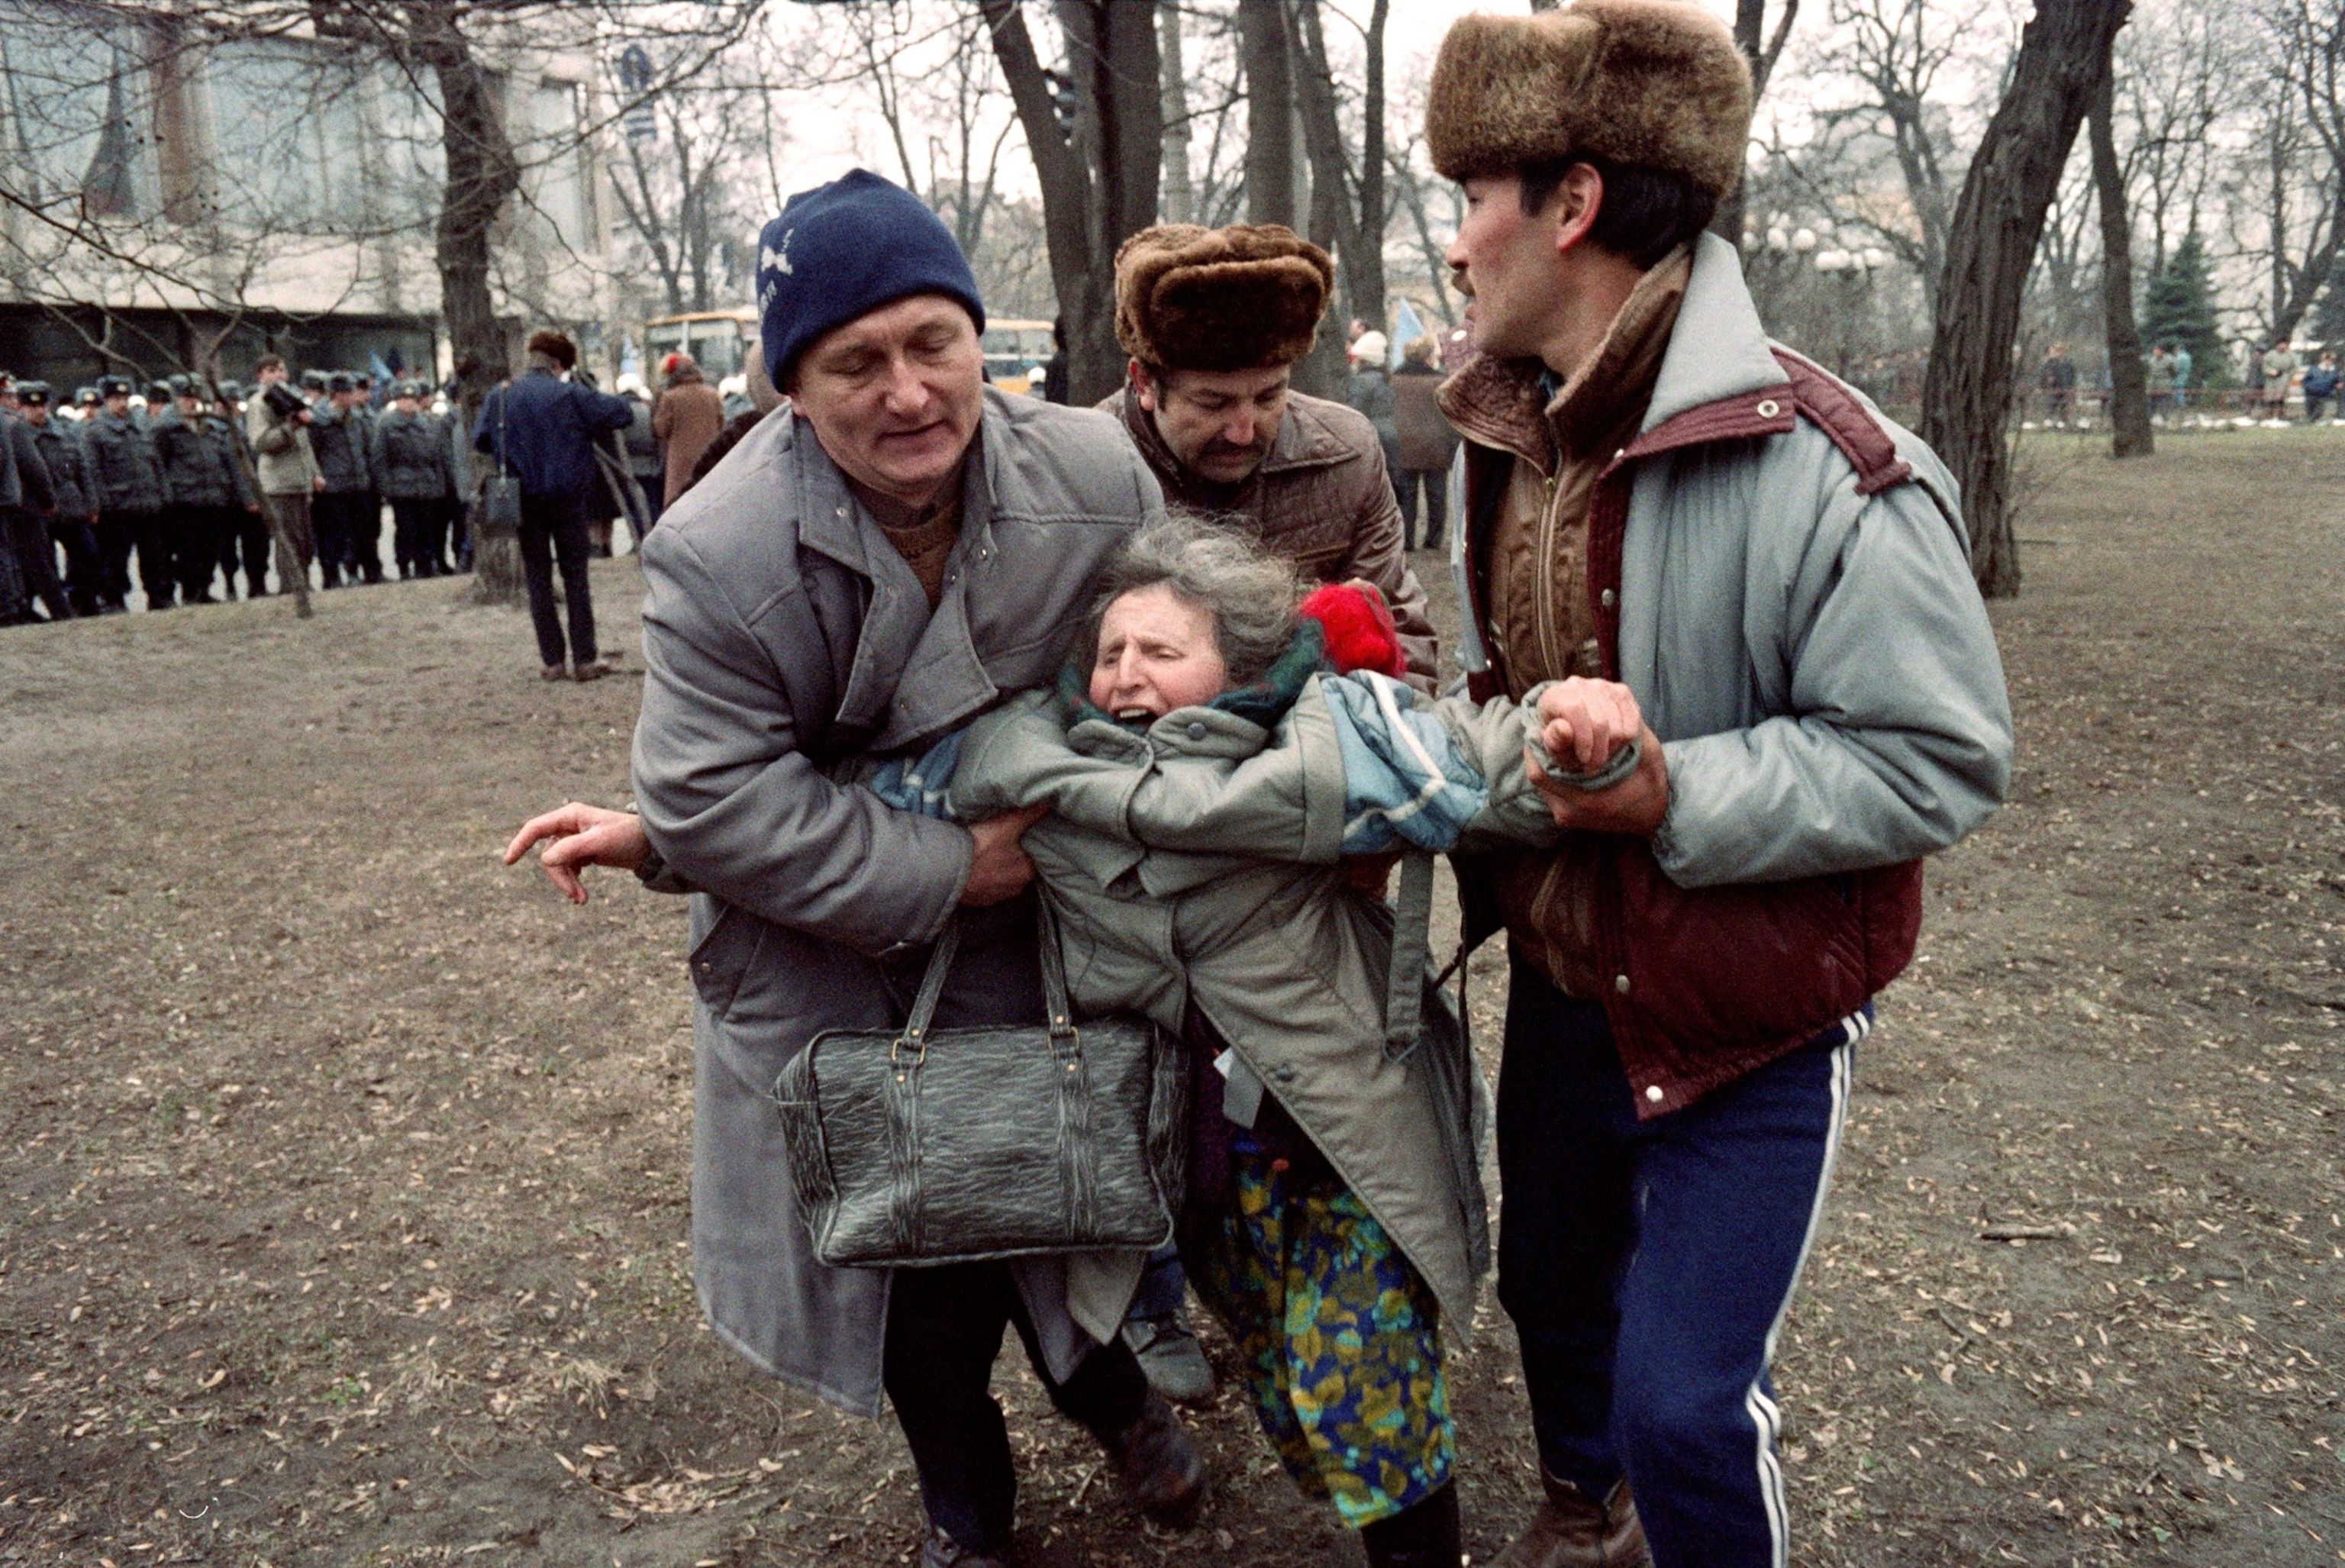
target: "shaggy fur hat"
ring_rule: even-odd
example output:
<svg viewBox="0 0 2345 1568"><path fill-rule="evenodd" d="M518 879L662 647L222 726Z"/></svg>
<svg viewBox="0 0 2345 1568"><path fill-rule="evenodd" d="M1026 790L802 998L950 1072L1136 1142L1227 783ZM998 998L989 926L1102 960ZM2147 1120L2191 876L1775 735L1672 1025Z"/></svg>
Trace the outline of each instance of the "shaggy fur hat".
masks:
<svg viewBox="0 0 2345 1568"><path fill-rule="evenodd" d="M1115 259L1117 339L1129 355L1155 369L1219 372L1289 364L1309 352L1333 290L1334 270L1328 253L1281 225L1233 226L1212 230L1193 224L1172 224L1143 229L1124 241Z"/></svg>
<svg viewBox="0 0 2345 1568"><path fill-rule="evenodd" d="M540 329L531 333L526 341L525 351L532 354L541 354L553 361L565 370L573 369L577 362L578 352L574 343L567 335L552 329Z"/></svg>
<svg viewBox="0 0 2345 1568"><path fill-rule="evenodd" d="M1440 48L1429 90L1425 133L1433 162L1443 177L1457 180L1511 173L1525 167L1583 157L1678 173L1721 200L1741 181L1754 104L1749 67L1725 24L1700 5L1677 0L1575 0L1560 10L1523 16L1470 14L1451 25Z"/></svg>

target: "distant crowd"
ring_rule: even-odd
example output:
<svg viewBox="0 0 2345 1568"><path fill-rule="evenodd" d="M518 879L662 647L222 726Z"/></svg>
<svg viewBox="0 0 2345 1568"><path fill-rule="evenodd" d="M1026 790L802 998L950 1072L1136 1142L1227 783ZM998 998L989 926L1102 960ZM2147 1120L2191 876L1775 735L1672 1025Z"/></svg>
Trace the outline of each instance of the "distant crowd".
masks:
<svg viewBox="0 0 2345 1568"><path fill-rule="evenodd" d="M2336 351L2300 352L2283 336L2266 345L2249 344L2244 361L2244 385L2239 406L2249 415L2269 421L2288 420L2291 396L2300 396L2305 424L2320 423L2330 417L2340 391L2340 372ZM2195 408L2217 409L2218 397L2198 379L2199 369L2188 344L2162 341L2152 347L2144 361L2148 408L2153 421L2168 421ZM2085 395L2092 402L2080 407L2079 372L2065 343L2054 342L2046 348L2035 374L2038 413L2046 422L2065 426L2109 396L2105 370L2100 387Z"/></svg>
<svg viewBox="0 0 2345 1568"><path fill-rule="evenodd" d="M393 567L402 579L465 570L471 555L459 494L455 428L436 389L418 381L377 383L364 372L309 371L292 382L281 358L261 359L252 386L178 375L148 384L142 397L128 378L108 375L63 399L46 382L0 377L0 426L7 435L8 466L0 484L10 548L0 554L0 626L125 612L135 582L150 611L237 598L258 597L286 588L286 571L316 567L322 588L388 580L379 542L385 502L397 519ZM298 493L304 515L296 550L272 562L273 498ZM294 426L305 432L298 457L279 433Z"/></svg>
<svg viewBox="0 0 2345 1568"><path fill-rule="evenodd" d="M289 370L279 355L259 359L251 383L176 375L138 387L127 376L106 376L66 395L48 383L0 373L0 627L126 612L136 588L150 611L284 593L295 575L323 590L469 572L474 555L470 511L498 443L492 432L465 430L448 386L350 371ZM609 555L614 518L630 517L638 535L681 488L729 414L751 412L706 385L687 356L666 357L660 420L639 376L621 375L607 429L608 461L579 479L589 554ZM391 560L381 547L389 512Z"/></svg>

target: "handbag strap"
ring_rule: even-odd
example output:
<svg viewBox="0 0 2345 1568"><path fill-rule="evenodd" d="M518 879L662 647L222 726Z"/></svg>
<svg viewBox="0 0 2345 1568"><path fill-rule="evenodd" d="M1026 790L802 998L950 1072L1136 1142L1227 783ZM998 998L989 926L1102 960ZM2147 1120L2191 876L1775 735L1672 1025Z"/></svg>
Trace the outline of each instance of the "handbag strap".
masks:
<svg viewBox="0 0 2345 1568"><path fill-rule="evenodd" d="M1410 852L1403 857L1395 911L1394 940L1388 980L1385 1054L1388 1061L1402 1062L1416 1049L1419 1038L1423 1001L1423 978L1427 966L1434 882L1435 857L1429 852Z"/></svg>
<svg viewBox="0 0 2345 1568"><path fill-rule="evenodd" d="M957 951L961 932L960 920L957 911L935 943L900 1043L923 1052L931 1023Z"/></svg>
<svg viewBox="0 0 2345 1568"><path fill-rule="evenodd" d="M1064 1041L1070 1047L1080 1036L1072 1019L1056 919L1046 899L1038 898L1038 944L1048 1018L1048 1031L1055 1054ZM956 912L936 942L898 1044L924 1053L942 990L949 977L961 934L960 916ZM1418 964L1423 964L1423 942L1419 942Z"/></svg>
<svg viewBox="0 0 2345 1568"><path fill-rule="evenodd" d="M1049 1019L1049 1030L1055 1053L1062 1039L1072 1043L1078 1033L1073 1025L1057 919L1047 896L1038 894L1038 941L1042 980Z"/></svg>
<svg viewBox="0 0 2345 1568"><path fill-rule="evenodd" d="M499 426L496 454L499 479L509 477L507 456L507 417L509 407L509 392L512 382L509 377L492 392L498 399Z"/></svg>

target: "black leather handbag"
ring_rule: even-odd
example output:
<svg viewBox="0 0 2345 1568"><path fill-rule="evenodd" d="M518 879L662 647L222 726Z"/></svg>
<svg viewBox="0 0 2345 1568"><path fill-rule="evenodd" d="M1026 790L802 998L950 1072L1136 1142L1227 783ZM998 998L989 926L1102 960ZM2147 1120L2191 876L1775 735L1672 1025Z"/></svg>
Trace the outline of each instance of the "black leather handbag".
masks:
<svg viewBox="0 0 2345 1568"><path fill-rule="evenodd" d="M1171 1240L1185 1186L1187 1054L1147 1020L1125 1014L1076 1023L1070 1007L1055 921L1042 902L1040 958L1049 1021L1045 1025L930 1028L960 938L957 917L936 944L908 1022L901 1030L829 1030L819 1034L784 1067L774 1086L798 1202L820 1262L832 1267L914 1267L1106 1248L1151 1250Z"/></svg>
<svg viewBox="0 0 2345 1568"><path fill-rule="evenodd" d="M508 382L498 389L498 433L495 454L497 462L496 472L487 479L482 491L478 524L484 532L510 535L518 533L523 518L521 480L510 471L506 454L506 413L512 382Z"/></svg>

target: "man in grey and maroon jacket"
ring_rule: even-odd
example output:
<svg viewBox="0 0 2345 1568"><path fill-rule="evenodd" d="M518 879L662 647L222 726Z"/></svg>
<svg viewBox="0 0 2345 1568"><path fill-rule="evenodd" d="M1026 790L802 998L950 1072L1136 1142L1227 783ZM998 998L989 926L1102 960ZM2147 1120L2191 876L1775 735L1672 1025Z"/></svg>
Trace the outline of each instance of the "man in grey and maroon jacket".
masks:
<svg viewBox="0 0 2345 1568"><path fill-rule="evenodd" d="M1449 258L1467 291L1477 354L1440 391L1441 406L1464 437L1465 513L1452 549L1466 606L1463 658L1482 695L1551 683L1541 708L1572 722L1575 780L1545 780L1566 843L1555 853L1459 867L1470 929L1507 928L1512 976L1497 1117L1505 1211L1498 1292L1518 1329L1548 1499L1501 1568L1657 1563L1666 1568L1745 1568L1785 1563L1785 1512L1768 1361L1826 1191L1869 1000L1911 957L1920 918L1921 858L1958 840L1998 807L2008 780L2012 728L1999 660L1970 568L1954 484L1932 453L1842 383L1766 340L1731 246L1703 229L1741 173L1751 103L1748 71L1727 29L1699 6L1652 0L1580 0L1536 17L1467 16L1449 30L1429 88L1426 142L1439 170L1464 182L1469 209Z"/></svg>

